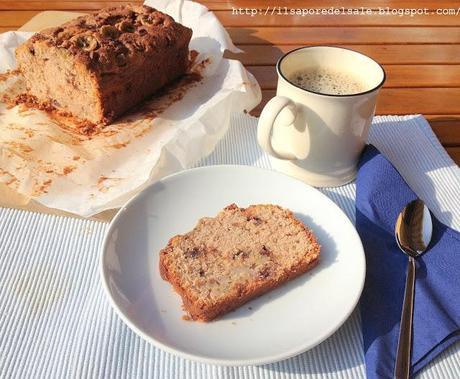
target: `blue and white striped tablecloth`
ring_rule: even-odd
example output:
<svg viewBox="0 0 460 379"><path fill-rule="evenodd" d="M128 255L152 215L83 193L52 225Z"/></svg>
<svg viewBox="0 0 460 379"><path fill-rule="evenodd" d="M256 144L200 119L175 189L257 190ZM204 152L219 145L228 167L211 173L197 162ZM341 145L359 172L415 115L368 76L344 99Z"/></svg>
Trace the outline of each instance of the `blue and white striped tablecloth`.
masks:
<svg viewBox="0 0 460 379"><path fill-rule="evenodd" d="M312 350L291 359L271 365L243 367L218 367L185 360L159 350L135 335L117 316L105 298L98 274L98 253L107 225L99 222L47 215L11 209L0 209L0 378L155 378L159 379L180 378L207 379L239 378L250 379L295 379L304 378L357 379L365 377L359 315L356 311L333 336ZM423 118L415 116L393 117L375 117L369 140L388 156L412 187L442 221L460 231L460 170L447 155ZM255 136L257 120L246 115L233 118L232 127L211 156L200 164L246 164L270 168L268 157L257 147ZM460 345L456 344L443 353L418 376L421 378L460 378ZM353 219L355 186L351 184L340 188L322 190L329 196Z"/></svg>

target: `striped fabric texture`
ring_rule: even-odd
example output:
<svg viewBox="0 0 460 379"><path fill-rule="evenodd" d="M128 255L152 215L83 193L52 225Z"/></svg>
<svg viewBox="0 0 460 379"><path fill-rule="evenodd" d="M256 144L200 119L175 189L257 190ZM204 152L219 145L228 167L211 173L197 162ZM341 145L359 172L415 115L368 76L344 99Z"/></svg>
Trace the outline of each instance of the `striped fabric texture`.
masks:
<svg viewBox="0 0 460 379"><path fill-rule="evenodd" d="M182 359L156 348L135 335L117 316L106 299L99 279L98 262L99 249L108 224L10 209L0 209L0 378L154 378L158 379L181 378L206 379L293 379L305 378L356 379L365 378L359 316L357 310L334 335L312 350L291 359L269 365L242 367L221 367L202 364ZM425 120L421 116L387 117L375 117L370 139L395 165L410 185L444 223L460 230L460 170L444 151ZM226 164L242 164L270 168L269 158L257 147L255 134L257 119L246 116L234 117L231 129L212 154L199 165ZM460 345L456 344L443 353L420 374L418 378L460 378ZM355 188L353 183L343 187L321 190L344 210L353 221Z"/></svg>

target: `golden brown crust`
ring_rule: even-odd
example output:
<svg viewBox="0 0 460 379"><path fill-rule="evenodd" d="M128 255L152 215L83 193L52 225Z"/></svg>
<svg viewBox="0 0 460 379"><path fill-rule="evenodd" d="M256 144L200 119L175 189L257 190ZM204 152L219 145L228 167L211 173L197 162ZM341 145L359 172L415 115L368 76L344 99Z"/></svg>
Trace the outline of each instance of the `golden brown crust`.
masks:
<svg viewBox="0 0 460 379"><path fill-rule="evenodd" d="M182 298L184 310L189 313L191 320L208 322L220 316L238 308L242 305L260 296L303 274L317 266L319 262L319 256L316 259L303 265L297 267L293 270L288 272L280 279L267 281L260 285L255 284L246 288L244 292L238 297L229 296L226 300L203 309L200 305L190 298L188 292L180 286L180 278L170 275L169 277L167 268L162 260L160 260L160 270L162 278L172 284L174 289Z"/></svg>
<svg viewBox="0 0 460 379"><path fill-rule="evenodd" d="M184 238L183 234L171 238L167 245L160 253L160 261L159 266L161 277L165 280L170 282L175 290L182 298L184 311L187 311L191 319L201 321L210 321L228 312L257 297L306 272L316 266L319 262L319 255L320 247L313 233L304 225L300 221L296 219L291 211L287 211L287 216L293 224L300 226L303 230L306 238L310 244L308 253L303 260L283 271L281 275L275 278L268 276L262 276L246 284L228 292L225 297L216 302L210 301L204 301L193 296L190 290L183 287L183 279L175 273L172 261L166 258L176 244ZM273 207L285 212L281 207L270 205L256 205L243 210L248 218L248 222L253 218L258 219L254 214L258 207ZM226 211L242 211L235 204L231 204L223 210Z"/></svg>
<svg viewBox="0 0 460 379"><path fill-rule="evenodd" d="M106 74L119 72L130 62L137 59L142 59L167 49L172 46L182 45L181 41L189 41L192 33L190 29L174 21L172 17L148 6L135 6L127 4L123 6L108 8L69 21L57 27L49 28L41 31L32 36L26 43L28 49L33 53L35 43L40 41L52 46L65 49L79 61L98 74Z"/></svg>

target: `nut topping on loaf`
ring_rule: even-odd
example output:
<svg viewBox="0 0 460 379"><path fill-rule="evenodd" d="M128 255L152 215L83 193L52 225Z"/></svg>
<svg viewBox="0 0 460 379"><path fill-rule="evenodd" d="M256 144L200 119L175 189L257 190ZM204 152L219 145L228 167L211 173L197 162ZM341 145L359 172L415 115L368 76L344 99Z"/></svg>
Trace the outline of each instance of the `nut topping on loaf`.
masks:
<svg viewBox="0 0 460 379"><path fill-rule="evenodd" d="M57 27L46 29L36 34L17 49L16 54L20 70L25 78L30 96L36 97L38 102L54 104L56 108L70 113L81 120L88 120L96 124L106 124L162 87L185 73L188 67L188 45L192 34L192 30L174 21L172 17L147 6L134 6L129 5L101 10L93 14L82 16Z"/></svg>
<svg viewBox="0 0 460 379"><path fill-rule="evenodd" d="M60 26L43 30L32 37L28 43L33 52L34 41L45 41L51 46L60 47L65 49L84 63L88 65L95 71L102 73L112 73L118 71L126 62L128 57L132 58L142 52L147 52L157 49L164 49L174 44L175 40L181 39L182 35L186 35L190 39L191 31L176 22L169 16L147 6L125 6L114 8L110 8L91 15L79 17Z"/></svg>
<svg viewBox="0 0 460 379"><path fill-rule="evenodd" d="M202 218L192 231L186 234L173 237L160 253L160 271L163 278L171 283L182 298L184 308L193 320L209 321L307 271L318 263L320 247L311 231L295 218L291 211L272 205L254 205L244 209L232 204L219 213L215 218Z"/></svg>

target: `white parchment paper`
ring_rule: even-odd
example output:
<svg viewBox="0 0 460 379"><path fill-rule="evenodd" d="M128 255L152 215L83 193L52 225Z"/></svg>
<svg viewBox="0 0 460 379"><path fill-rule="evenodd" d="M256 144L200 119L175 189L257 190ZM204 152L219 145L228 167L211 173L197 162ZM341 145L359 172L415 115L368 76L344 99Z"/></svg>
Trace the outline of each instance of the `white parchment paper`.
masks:
<svg viewBox="0 0 460 379"><path fill-rule="evenodd" d="M228 128L231 113L249 111L259 103L261 98L260 88L252 75L246 71L240 62L222 58L225 49L238 52L227 33L214 14L201 5L190 1L148 0L147 4L167 13L183 24L194 29L190 49L198 51L197 66L201 67L202 82L188 84L184 95L179 101L174 89L148 103L146 107L155 117L144 117L145 112L132 113L106 128L103 133L88 138L62 128L44 112L25 110L20 106L9 108L6 104L0 103L0 186L8 187L8 191L0 191L0 194L15 193L48 207L69 212L86 217L120 206L141 189L163 176L190 166L211 152ZM15 68L14 49L29 37L32 33L8 32L0 35L0 72ZM16 78L0 81L0 92L5 94L12 87L12 83Z"/></svg>

